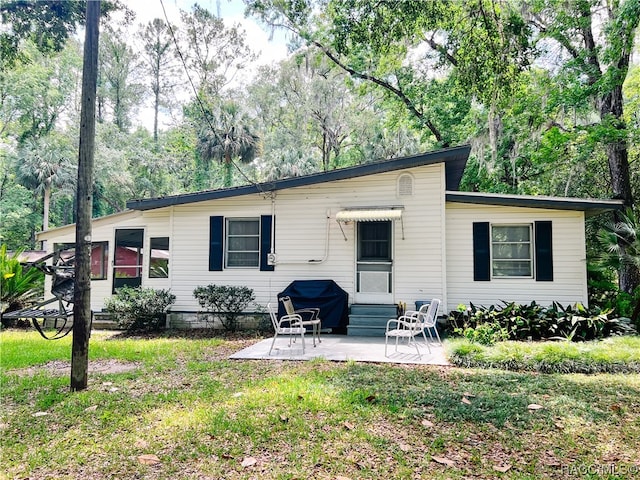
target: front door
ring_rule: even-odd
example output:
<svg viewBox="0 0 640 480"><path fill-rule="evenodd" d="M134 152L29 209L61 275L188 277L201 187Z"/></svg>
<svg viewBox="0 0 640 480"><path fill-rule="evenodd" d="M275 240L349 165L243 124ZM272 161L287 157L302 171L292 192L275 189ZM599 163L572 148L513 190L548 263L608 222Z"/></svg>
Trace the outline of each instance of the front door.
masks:
<svg viewBox="0 0 640 480"><path fill-rule="evenodd" d="M125 286L137 287L141 285L142 279L144 229L116 229L115 234L115 246L113 268L113 291L120 287Z"/></svg>
<svg viewBox="0 0 640 480"><path fill-rule="evenodd" d="M362 221L357 223L356 282L356 303L372 303L376 304L393 303L393 253L392 234L393 230L391 221Z"/></svg>

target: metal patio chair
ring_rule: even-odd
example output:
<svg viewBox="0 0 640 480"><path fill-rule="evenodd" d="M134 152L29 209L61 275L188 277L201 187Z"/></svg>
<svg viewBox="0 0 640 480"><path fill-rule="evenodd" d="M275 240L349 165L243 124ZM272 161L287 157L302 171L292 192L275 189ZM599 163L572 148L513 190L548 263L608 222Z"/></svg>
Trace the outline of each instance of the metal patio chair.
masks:
<svg viewBox="0 0 640 480"><path fill-rule="evenodd" d="M404 315L412 318L416 318L417 321L424 324L424 329L422 333L426 343L427 341L424 330L428 333L431 340L435 341L432 331L434 332L437 339L437 343L442 347L442 342L437 329L437 324L438 310L441 303L440 299L435 298L430 301L431 302L423 304L418 311L406 311Z"/></svg>
<svg viewBox="0 0 640 480"><path fill-rule="evenodd" d="M302 349L302 353L305 354L305 346L304 335L306 332L306 328L301 324L302 320L301 316L296 314L290 315L288 314L278 318L278 311L276 306L270 303L267 306L274 330L274 335L269 352L270 356L277 338L280 335L289 337L289 347L292 343L292 339L301 336Z"/></svg>
<svg viewBox="0 0 640 480"><path fill-rule="evenodd" d="M385 333L385 356L387 356L388 338L395 338L395 351L398 352L399 339L406 339L408 344L415 347L419 358L421 358L421 353L418 344L414 338L422 334L425 344L431 354L429 342L426 337L425 330L435 329L435 324L440 303L440 299L434 299L427 305L423 305L419 311L408 311L403 315L396 319L390 319L387 323ZM430 330L429 332L430 338L433 339ZM436 333L439 341L440 339L436 329Z"/></svg>
<svg viewBox="0 0 640 480"><path fill-rule="evenodd" d="M321 319L319 318L320 308L309 308L295 309L292 301L289 296L282 296L280 299L288 315L299 315L302 319L302 326L312 326L312 332L313 346L316 347L316 340L321 343L320 337Z"/></svg>

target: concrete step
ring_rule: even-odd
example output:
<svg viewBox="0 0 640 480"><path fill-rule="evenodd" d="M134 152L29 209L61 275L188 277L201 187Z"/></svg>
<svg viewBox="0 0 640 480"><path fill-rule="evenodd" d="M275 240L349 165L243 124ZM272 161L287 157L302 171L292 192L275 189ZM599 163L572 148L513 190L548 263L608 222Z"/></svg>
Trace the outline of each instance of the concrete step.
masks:
<svg viewBox="0 0 640 480"><path fill-rule="evenodd" d="M116 321L108 320L100 320L96 321L95 318L92 323L92 329L97 330L122 330L123 328L119 326Z"/></svg>
<svg viewBox="0 0 640 480"><path fill-rule="evenodd" d="M92 325L92 329L109 330L118 330L122 329L118 324L118 322L112 318L110 314L106 312L94 312L93 316Z"/></svg>
<svg viewBox="0 0 640 480"><path fill-rule="evenodd" d="M397 317L397 307L393 304L353 304L350 309L349 322L347 329L347 336L365 336L384 337L387 323L389 319Z"/></svg>
<svg viewBox="0 0 640 480"><path fill-rule="evenodd" d="M356 326L367 326L382 327L386 327L387 321L391 318L395 318L395 316L383 316L361 315L349 315L349 325Z"/></svg>
<svg viewBox="0 0 640 480"><path fill-rule="evenodd" d="M356 326L349 325L347 328L347 336L356 336L379 337L385 337L385 327Z"/></svg>
<svg viewBox="0 0 640 480"><path fill-rule="evenodd" d="M384 304L352 304L350 310L350 315L365 315L382 316L392 318L396 316L397 309L396 305Z"/></svg>

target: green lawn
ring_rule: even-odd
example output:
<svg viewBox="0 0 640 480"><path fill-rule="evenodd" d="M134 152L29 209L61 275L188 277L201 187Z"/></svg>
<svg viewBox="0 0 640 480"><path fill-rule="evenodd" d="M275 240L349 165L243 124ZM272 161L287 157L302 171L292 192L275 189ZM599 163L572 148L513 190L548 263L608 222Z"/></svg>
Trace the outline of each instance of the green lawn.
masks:
<svg viewBox="0 0 640 480"><path fill-rule="evenodd" d="M33 332L4 331L0 335L1 392L2 396L0 478L183 479L296 479L617 478L640 477L640 373L598 375L522 373L494 369L341 363L226 360L229 354L247 344L247 339L189 338L168 335L149 339L113 338L93 334L90 347L91 365L104 370L90 373L88 390L70 394L68 370L54 369L70 357L70 338L48 343ZM128 366L134 369L110 374L107 367Z"/></svg>
<svg viewBox="0 0 640 480"><path fill-rule="evenodd" d="M459 338L450 340L447 345L450 361L458 366L467 367L499 368L520 371L536 371L550 373L640 373L640 336L627 336L623 337L612 337L597 341L583 342L562 341L558 342L522 342L510 341L500 342L488 347Z"/></svg>

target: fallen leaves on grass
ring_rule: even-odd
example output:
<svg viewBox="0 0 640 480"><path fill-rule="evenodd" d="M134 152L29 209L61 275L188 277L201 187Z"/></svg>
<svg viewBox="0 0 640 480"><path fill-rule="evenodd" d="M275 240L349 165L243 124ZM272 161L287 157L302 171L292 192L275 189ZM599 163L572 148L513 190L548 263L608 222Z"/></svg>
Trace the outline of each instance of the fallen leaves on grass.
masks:
<svg viewBox="0 0 640 480"><path fill-rule="evenodd" d="M32 414L33 417L40 417L44 416L49 415L49 412L40 411Z"/></svg>
<svg viewBox="0 0 640 480"><path fill-rule="evenodd" d="M97 410L98 406L97 405L93 405L84 409L85 412L92 412Z"/></svg>
<svg viewBox="0 0 640 480"><path fill-rule="evenodd" d="M461 402L462 403L464 404L471 405L471 401L466 397L462 397Z"/></svg>
<svg viewBox="0 0 640 480"><path fill-rule="evenodd" d="M544 407L543 406L538 404L532 403L527 406L528 410L532 411L539 410L543 409Z"/></svg>
<svg viewBox="0 0 640 480"><path fill-rule="evenodd" d="M430 428L435 426L436 425L432 422L426 419L423 419L421 422L421 424L422 426Z"/></svg>
<svg viewBox="0 0 640 480"><path fill-rule="evenodd" d="M161 460L156 455L152 454L144 454L137 457L138 462L145 465L155 465L161 463Z"/></svg>
<svg viewBox="0 0 640 480"><path fill-rule="evenodd" d="M455 462L452 460L446 457L434 456L432 456L432 460L440 464L446 465L449 466L454 466Z"/></svg>
<svg viewBox="0 0 640 480"><path fill-rule="evenodd" d="M143 449L147 449L149 446L148 442L142 439L137 439L134 444L136 448Z"/></svg>
<svg viewBox="0 0 640 480"><path fill-rule="evenodd" d="M493 468L494 470L502 473L506 473L508 471L512 468L512 465L508 464L504 465L494 465Z"/></svg>
<svg viewBox="0 0 640 480"><path fill-rule="evenodd" d="M245 457L241 463L241 466L244 468L248 468L258 463L257 459L253 457Z"/></svg>

